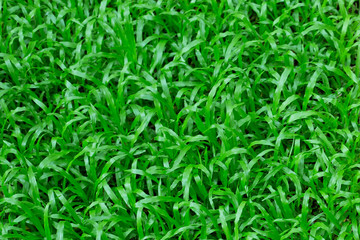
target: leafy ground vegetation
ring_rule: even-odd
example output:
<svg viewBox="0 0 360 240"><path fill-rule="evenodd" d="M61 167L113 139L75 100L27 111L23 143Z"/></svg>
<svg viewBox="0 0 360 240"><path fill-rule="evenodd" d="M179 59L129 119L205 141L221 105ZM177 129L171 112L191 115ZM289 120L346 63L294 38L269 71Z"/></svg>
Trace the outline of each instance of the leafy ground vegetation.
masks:
<svg viewBox="0 0 360 240"><path fill-rule="evenodd" d="M67 0L0 0L0 239L161 239L276 239L359 239L360 209L359 117L360 105L360 28L359 1L329 0L246 1L242 0L125 1Z"/></svg>

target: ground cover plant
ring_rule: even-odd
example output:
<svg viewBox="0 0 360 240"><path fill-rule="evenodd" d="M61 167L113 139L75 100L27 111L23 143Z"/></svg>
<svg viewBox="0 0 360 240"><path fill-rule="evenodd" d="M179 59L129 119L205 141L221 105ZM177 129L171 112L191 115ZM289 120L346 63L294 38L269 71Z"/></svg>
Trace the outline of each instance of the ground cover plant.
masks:
<svg viewBox="0 0 360 240"><path fill-rule="evenodd" d="M358 41L360 34L359 1L331 0L286 0L282 1L238 0L128 1L92 0L0 0L0 239L221 239L359 239L360 209L359 116L360 112L360 45Z"/></svg>

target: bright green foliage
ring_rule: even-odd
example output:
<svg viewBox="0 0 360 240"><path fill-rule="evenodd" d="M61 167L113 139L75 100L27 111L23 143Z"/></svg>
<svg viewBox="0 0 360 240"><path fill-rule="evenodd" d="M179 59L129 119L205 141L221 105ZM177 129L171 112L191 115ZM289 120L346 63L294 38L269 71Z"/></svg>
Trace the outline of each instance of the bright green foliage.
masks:
<svg viewBox="0 0 360 240"><path fill-rule="evenodd" d="M351 0L250 0L170 0L164 1L76 0L0 0L0 239L159 239L228 239L359 239L360 209L359 117L360 111L360 28L359 1Z"/></svg>

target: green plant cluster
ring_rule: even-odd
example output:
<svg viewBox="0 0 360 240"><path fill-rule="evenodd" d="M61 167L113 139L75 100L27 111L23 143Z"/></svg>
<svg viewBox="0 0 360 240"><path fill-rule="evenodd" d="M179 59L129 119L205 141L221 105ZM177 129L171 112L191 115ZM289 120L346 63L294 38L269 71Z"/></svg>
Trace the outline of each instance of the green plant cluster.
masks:
<svg viewBox="0 0 360 240"><path fill-rule="evenodd" d="M26 0L0 0L0 239L94 239L99 240L122 239L228 239L332 239L359 240L360 208L359 118L360 110L360 27L359 0L250 0L158 0Z"/></svg>

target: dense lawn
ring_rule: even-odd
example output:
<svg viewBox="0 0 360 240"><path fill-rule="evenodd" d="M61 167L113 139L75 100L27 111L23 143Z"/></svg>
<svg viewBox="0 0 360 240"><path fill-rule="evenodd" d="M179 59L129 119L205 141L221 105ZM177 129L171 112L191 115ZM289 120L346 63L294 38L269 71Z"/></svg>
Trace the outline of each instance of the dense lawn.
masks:
<svg viewBox="0 0 360 240"><path fill-rule="evenodd" d="M117 239L227 239L338 239L359 240L360 210L360 134L359 130L360 98L360 24L359 1L337 0L222 0L141 0L0 0L0 239L94 239L98 240Z"/></svg>

